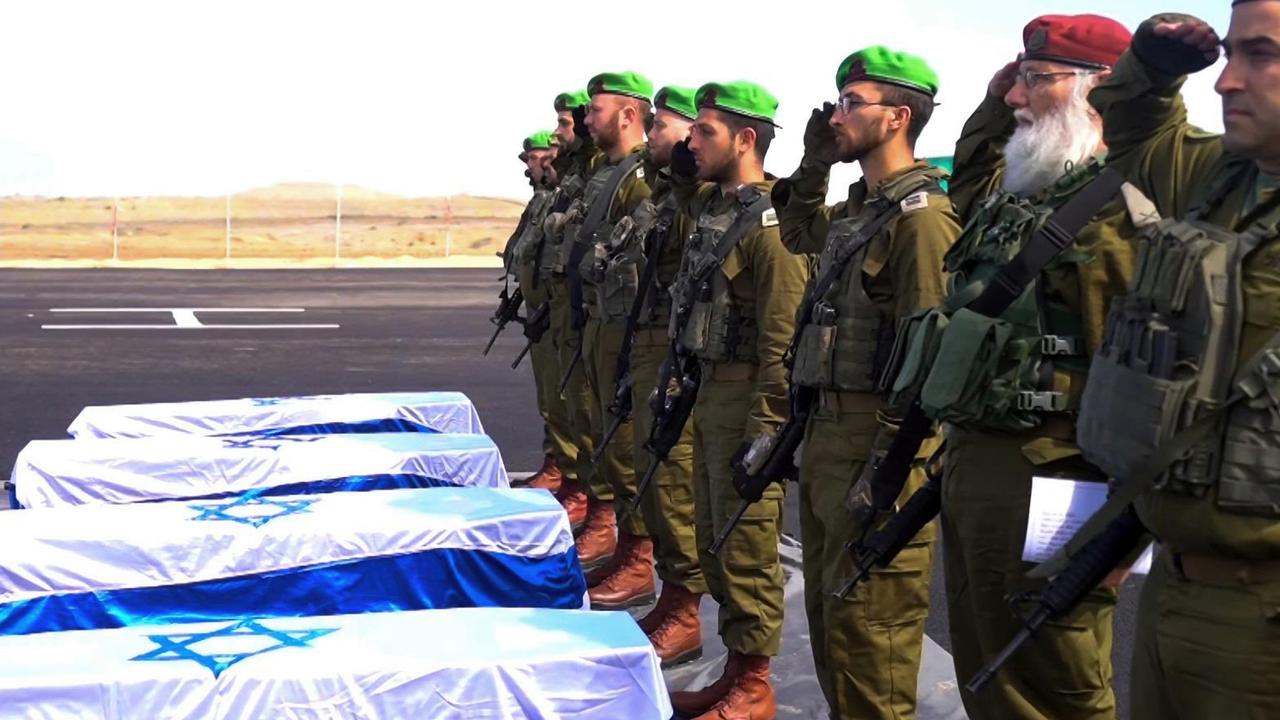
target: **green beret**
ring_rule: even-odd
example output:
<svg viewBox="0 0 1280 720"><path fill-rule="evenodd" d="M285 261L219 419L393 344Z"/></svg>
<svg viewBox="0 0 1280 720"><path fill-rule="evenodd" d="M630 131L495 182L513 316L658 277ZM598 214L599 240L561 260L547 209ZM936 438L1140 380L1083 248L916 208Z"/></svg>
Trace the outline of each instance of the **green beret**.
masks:
<svg viewBox="0 0 1280 720"><path fill-rule="evenodd" d="M557 95L554 101L554 105L556 113L570 111L579 107L586 105L590 102L590 98L587 92L583 90L567 92Z"/></svg>
<svg viewBox="0 0 1280 720"><path fill-rule="evenodd" d="M874 46L851 54L841 64L835 77L838 90L852 82L864 80L891 84L935 96L939 89L939 80L935 71L920 57L893 51L883 46Z"/></svg>
<svg viewBox="0 0 1280 720"><path fill-rule="evenodd" d="M732 113L773 124L779 102L771 93L761 86L747 81L736 81L725 83L708 83L699 88L696 94L696 104L698 108L710 108Z"/></svg>
<svg viewBox="0 0 1280 720"><path fill-rule="evenodd" d="M656 108L670 111L691 120L696 119L697 111L694 89L678 86L665 86L657 92L654 103Z"/></svg>
<svg viewBox="0 0 1280 720"><path fill-rule="evenodd" d="M541 131L533 134L527 137L524 142L524 148L526 152L533 150L549 150L557 141L551 131Z"/></svg>
<svg viewBox="0 0 1280 720"><path fill-rule="evenodd" d="M593 97L599 94L610 94L626 96L640 99L649 102L653 94L653 84L642 75L629 71L616 73L602 73L595 76L590 80L587 87L589 95Z"/></svg>

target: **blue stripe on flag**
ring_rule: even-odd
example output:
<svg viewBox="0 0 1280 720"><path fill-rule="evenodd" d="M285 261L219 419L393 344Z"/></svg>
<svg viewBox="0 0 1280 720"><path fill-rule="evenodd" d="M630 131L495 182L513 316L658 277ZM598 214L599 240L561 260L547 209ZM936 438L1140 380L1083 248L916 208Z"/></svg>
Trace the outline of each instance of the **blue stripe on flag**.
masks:
<svg viewBox="0 0 1280 720"><path fill-rule="evenodd" d="M474 550L440 549L404 555L325 564L222 579L156 587L91 591L41 597L0 605L0 635L20 635L43 632L176 623L237 620L247 617L286 617L462 607L581 608L586 585L573 547L567 553L536 558Z"/></svg>
<svg viewBox="0 0 1280 720"><path fill-rule="evenodd" d="M252 436L259 437L271 437L279 435L313 435L346 434L397 433L413 432L424 433L440 433L437 429L409 420L394 418L354 422L334 422L236 432L219 434L218 437Z"/></svg>

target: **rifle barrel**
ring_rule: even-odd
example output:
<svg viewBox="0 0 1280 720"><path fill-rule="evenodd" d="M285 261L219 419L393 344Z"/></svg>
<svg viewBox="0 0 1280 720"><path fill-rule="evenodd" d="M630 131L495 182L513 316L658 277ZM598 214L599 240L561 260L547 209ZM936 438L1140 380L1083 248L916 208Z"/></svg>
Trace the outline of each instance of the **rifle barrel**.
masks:
<svg viewBox="0 0 1280 720"><path fill-rule="evenodd" d="M965 687L971 693L977 693L988 684L997 675L999 670L1025 642L1031 638L1033 634L1048 617L1048 613L1040 610L1029 619L1015 636L1001 651L998 655L980 669L969 681Z"/></svg>
<svg viewBox="0 0 1280 720"><path fill-rule="evenodd" d="M500 334L505 327L505 323L499 323L496 328L482 353L482 357L487 356L491 350Z"/></svg>
<svg viewBox="0 0 1280 720"><path fill-rule="evenodd" d="M558 391L561 394L563 394L568 385L571 378L577 366L582 359L583 351L582 345L580 344L572 358L570 364L561 380Z"/></svg>
<svg viewBox="0 0 1280 720"><path fill-rule="evenodd" d="M717 555L727 541L734 529L740 522L751 505L751 503L744 500L739 505L734 514L715 539L708 551L713 555Z"/></svg>
<svg viewBox="0 0 1280 720"><path fill-rule="evenodd" d="M513 370L517 369L521 362L530 351L535 343L530 339L519 354L511 364L511 369Z"/></svg>
<svg viewBox="0 0 1280 720"><path fill-rule="evenodd" d="M590 460L592 464L598 463L603 455L608 446L627 419L626 415L617 415L615 419L593 451Z"/></svg>

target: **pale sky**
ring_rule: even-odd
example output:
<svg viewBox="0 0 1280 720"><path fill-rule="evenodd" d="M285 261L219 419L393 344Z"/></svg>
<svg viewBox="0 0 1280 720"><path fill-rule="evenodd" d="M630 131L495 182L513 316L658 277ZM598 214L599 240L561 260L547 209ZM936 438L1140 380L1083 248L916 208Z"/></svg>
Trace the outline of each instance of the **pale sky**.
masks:
<svg viewBox="0 0 1280 720"><path fill-rule="evenodd" d="M926 57L941 76L940 106L917 147L920 155L949 155L965 120L981 99L991 75L1019 51L1024 24L1041 13L1106 12L1132 28L1159 11L1176 10L1201 16L1226 34L1229 0L1122 0L954 0L722 2L521 2L514 0L304 2L261 0L35 0L4 3L0 11L0 104L0 195L216 195L287 181L343 182L410 196L469 194L520 197L529 194L516 155L524 135L554 126L552 100L558 92L583 87L596 72L632 69L647 75L657 86L750 78L780 98L779 133L765 166L776 175L790 174L801 156L803 128L812 107L836 96L834 70L847 53L878 43ZM1212 89L1219 67L1193 77L1186 90L1192 121L1215 132L1221 129L1220 104ZM841 187L858 175L855 166L839 167L832 184Z"/></svg>

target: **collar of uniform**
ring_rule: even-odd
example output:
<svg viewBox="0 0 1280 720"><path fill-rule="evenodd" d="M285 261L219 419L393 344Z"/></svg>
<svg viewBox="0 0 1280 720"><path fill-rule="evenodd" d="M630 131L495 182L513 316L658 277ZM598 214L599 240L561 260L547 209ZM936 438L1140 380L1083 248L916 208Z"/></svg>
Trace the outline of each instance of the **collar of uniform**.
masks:
<svg viewBox="0 0 1280 720"><path fill-rule="evenodd" d="M939 181L944 173L923 160L917 160L912 164L896 171L884 178L873 188L869 188L864 177L852 185L846 206L850 213L859 213L868 200L882 198L891 203L898 203L919 189L918 173L935 171Z"/></svg>
<svg viewBox="0 0 1280 720"><path fill-rule="evenodd" d="M634 154L639 153L643 153L642 163L644 162L644 158L647 158L647 145L644 143L640 143L628 149L618 161L606 160L608 166L612 167L620 164L627 158Z"/></svg>
<svg viewBox="0 0 1280 720"><path fill-rule="evenodd" d="M744 205L749 205L763 195L768 195L776 182L776 178L766 176L764 180L740 186L730 193L726 193L722 187L715 185L714 204L718 207L731 200L739 202Z"/></svg>

